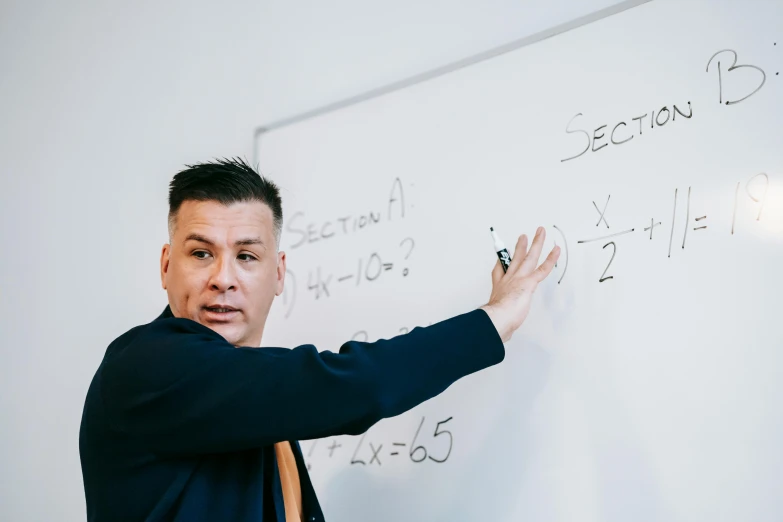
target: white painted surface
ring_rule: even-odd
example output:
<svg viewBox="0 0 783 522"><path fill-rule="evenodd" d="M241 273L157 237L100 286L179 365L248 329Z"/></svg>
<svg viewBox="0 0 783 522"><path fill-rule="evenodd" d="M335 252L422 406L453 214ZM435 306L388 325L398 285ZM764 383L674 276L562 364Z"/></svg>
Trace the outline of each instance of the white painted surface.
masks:
<svg viewBox="0 0 783 522"><path fill-rule="evenodd" d="M252 155L252 131L257 126L412 75L525 36L613 4L610 0L529 2L525 1L441 2L430 0L367 3L358 1L320 2L136 2L132 3L5 1L0 6L0 234L5 253L0 257L0 416L0 520L83 520L85 511L78 454L78 426L88 383L109 342L130 327L152 320L165 305L165 293L159 286L158 261L165 234L167 184L181 165L217 156ZM504 230L508 242L513 230Z"/></svg>
<svg viewBox="0 0 783 522"><path fill-rule="evenodd" d="M442 395L398 417L379 422L362 437L344 437L303 444L328 517L339 521L472 520L591 522L769 521L781 519L783 479L783 331L780 327L783 251L783 80L777 73L783 66L783 3L767 2L658 0L562 35L410 88L262 135L259 148L261 167L283 182L288 224L283 236L291 273L288 301L277 307L265 344L288 345L309 342L333 351L349 337L376 339L395 335L403 328L429 324L483 304L489 295L489 273L495 261L488 226L495 226L511 247L517 234L547 225L550 245L566 236L569 255L541 288L528 322L509 344L503 364L460 381ZM733 55L715 52L729 47L738 53L738 62L766 70L766 84L743 102L727 105L755 91L763 74L750 66L729 71ZM417 443L442 464L409 454ZM588 130L596 150L585 152L587 133L567 133L566 128ZM405 193L405 216L401 211L397 177ZM452 418L440 427L452 435L436 435L437 423ZM363 217L372 212L380 221L368 225ZM650 127L652 110L660 124Z"/></svg>

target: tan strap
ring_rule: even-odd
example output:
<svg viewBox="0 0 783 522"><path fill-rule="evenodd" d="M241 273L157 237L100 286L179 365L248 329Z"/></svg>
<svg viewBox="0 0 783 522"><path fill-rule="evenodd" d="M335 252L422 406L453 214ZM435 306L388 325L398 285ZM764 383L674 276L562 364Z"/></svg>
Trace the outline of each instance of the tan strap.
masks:
<svg viewBox="0 0 783 522"><path fill-rule="evenodd" d="M290 444L287 440L283 442L275 443L275 449L281 482L284 501L286 522L302 522L302 509L301 488L299 476L294 455Z"/></svg>

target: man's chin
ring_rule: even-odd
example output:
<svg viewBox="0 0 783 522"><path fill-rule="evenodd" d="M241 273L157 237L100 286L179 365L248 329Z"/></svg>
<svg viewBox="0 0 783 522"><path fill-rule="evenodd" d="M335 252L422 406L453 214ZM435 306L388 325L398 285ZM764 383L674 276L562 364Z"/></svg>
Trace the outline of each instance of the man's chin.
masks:
<svg viewBox="0 0 783 522"><path fill-rule="evenodd" d="M238 346L239 341L241 341L241 333L237 330L241 330L237 324L209 322L200 322L200 324L211 329L223 337L226 341L235 346Z"/></svg>

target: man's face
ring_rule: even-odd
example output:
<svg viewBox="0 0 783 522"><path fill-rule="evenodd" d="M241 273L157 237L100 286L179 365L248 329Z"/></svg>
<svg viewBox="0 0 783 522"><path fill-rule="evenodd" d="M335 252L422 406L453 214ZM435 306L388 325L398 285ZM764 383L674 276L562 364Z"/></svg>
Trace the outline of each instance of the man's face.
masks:
<svg viewBox="0 0 783 522"><path fill-rule="evenodd" d="M217 332L233 345L256 347L260 345L264 325L275 295L282 294L285 272L285 253L277 253L272 210L262 202L243 202L225 206L218 202L186 200L179 208L171 244L164 245L161 257L161 275L163 288L167 290L170 307L174 316L193 320ZM231 311L218 310L228 307Z"/></svg>

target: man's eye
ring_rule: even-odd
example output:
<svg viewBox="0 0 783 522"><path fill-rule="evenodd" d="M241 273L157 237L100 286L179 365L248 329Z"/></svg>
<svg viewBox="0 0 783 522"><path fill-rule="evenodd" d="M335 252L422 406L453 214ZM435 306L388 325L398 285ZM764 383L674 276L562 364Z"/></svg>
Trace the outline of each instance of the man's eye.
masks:
<svg viewBox="0 0 783 522"><path fill-rule="evenodd" d="M192 254L193 255L197 257L197 259L205 259L205 257L203 256L210 255L207 252L203 251L197 251Z"/></svg>
<svg viewBox="0 0 783 522"><path fill-rule="evenodd" d="M249 261L255 260L257 259L253 256L249 254L240 254L239 256L240 258L244 257L246 259L242 259Z"/></svg>

